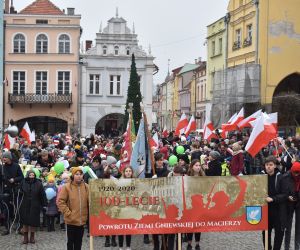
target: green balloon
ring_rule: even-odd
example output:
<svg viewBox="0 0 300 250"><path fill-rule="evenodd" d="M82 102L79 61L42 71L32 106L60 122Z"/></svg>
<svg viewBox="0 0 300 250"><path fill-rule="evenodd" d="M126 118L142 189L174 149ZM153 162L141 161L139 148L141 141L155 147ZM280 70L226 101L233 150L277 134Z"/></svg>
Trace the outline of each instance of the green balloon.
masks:
<svg viewBox="0 0 300 250"><path fill-rule="evenodd" d="M175 155L171 155L173 156L170 156L168 162L169 160L169 165L172 166L178 163L178 159Z"/></svg>
<svg viewBox="0 0 300 250"><path fill-rule="evenodd" d="M84 166L83 169L83 174L87 173L90 167L88 166Z"/></svg>
<svg viewBox="0 0 300 250"><path fill-rule="evenodd" d="M62 162L57 162L54 166L54 171L59 175L65 170L64 163Z"/></svg>
<svg viewBox="0 0 300 250"><path fill-rule="evenodd" d="M184 150L185 151L183 146L177 146L176 149L177 154L184 154Z"/></svg>
<svg viewBox="0 0 300 250"><path fill-rule="evenodd" d="M37 179L38 178L39 178L41 173L40 172L37 168L32 168L32 170L35 174Z"/></svg>

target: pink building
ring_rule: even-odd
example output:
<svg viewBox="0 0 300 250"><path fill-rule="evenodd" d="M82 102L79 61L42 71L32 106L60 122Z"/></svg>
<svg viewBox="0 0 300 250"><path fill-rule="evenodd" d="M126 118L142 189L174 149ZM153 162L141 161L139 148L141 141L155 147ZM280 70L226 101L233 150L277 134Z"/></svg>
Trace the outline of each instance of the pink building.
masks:
<svg viewBox="0 0 300 250"><path fill-rule="evenodd" d="M17 122L18 126L22 127L27 120L30 127L38 133L77 132L79 106L79 47L81 31L80 23L81 15L74 15L74 8L68 8L66 13L61 10L48 0L37 0L19 12L14 11L14 8L10 7L10 13L4 15L5 27L5 79L7 79L4 88L4 122L6 126L11 119Z"/></svg>

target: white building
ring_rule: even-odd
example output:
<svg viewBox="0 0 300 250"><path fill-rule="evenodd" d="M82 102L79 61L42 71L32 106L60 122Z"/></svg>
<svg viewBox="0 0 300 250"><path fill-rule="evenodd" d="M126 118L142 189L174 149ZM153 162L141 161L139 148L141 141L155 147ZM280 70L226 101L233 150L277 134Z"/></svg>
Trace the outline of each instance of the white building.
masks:
<svg viewBox="0 0 300 250"><path fill-rule="evenodd" d="M108 133L112 130L123 127L123 122L127 97L127 92L130 74L131 60L132 52L135 56L137 71L140 77L140 81L141 93L143 97L144 108L146 112L149 124L151 124L152 110L152 102L153 74L155 66L153 62L154 58L151 54L150 48L147 54L138 43L137 36L134 29L130 30L127 26L127 22L121 17L116 12L116 16L110 19L107 26L102 31L102 26L96 36L96 43L82 55L82 64L81 77L82 81L81 88L81 125L81 134L86 135L92 133L104 131Z"/></svg>

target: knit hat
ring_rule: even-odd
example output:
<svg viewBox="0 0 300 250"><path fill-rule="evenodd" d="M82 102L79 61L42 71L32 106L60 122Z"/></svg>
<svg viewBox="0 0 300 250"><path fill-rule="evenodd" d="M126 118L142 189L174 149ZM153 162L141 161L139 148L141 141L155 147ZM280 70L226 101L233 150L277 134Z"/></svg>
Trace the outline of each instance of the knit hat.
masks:
<svg viewBox="0 0 300 250"><path fill-rule="evenodd" d="M178 159L179 159L183 160L186 164L190 164L190 162L187 154L180 154L179 156L178 154Z"/></svg>
<svg viewBox="0 0 300 250"><path fill-rule="evenodd" d="M8 152L4 152L2 156L4 158L6 158L12 160L12 155L10 151L6 151Z"/></svg>
<svg viewBox="0 0 300 250"><path fill-rule="evenodd" d="M53 182L55 182L55 178L52 176L48 176L48 180L47 181L48 183Z"/></svg>
<svg viewBox="0 0 300 250"><path fill-rule="evenodd" d="M293 178L295 181L295 191L298 192L300 191L300 174L299 176L300 170L300 162L294 162L291 169L291 173L293 177ZM298 173L297 175L295 174Z"/></svg>
<svg viewBox="0 0 300 250"><path fill-rule="evenodd" d="M115 158L112 156L107 156L107 162L109 166L113 164L116 164L117 162L116 158Z"/></svg>
<svg viewBox="0 0 300 250"><path fill-rule="evenodd" d="M220 157L220 153L217 151L212 151L208 154L215 160L218 159Z"/></svg>
<svg viewBox="0 0 300 250"><path fill-rule="evenodd" d="M74 167L71 169L71 173L73 177L76 173L76 172L80 171L83 175L83 170L79 167Z"/></svg>
<svg viewBox="0 0 300 250"><path fill-rule="evenodd" d="M84 155L82 151L77 149L75 150L76 152L76 157L84 158Z"/></svg>

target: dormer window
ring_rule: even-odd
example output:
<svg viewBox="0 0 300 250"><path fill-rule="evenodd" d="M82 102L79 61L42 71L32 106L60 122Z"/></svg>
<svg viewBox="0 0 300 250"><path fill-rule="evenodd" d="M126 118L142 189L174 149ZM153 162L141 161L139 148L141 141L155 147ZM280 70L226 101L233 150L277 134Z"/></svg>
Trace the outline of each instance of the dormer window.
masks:
<svg viewBox="0 0 300 250"><path fill-rule="evenodd" d="M114 53L115 55L119 55L119 48L120 47L116 46L114 48Z"/></svg>
<svg viewBox="0 0 300 250"><path fill-rule="evenodd" d="M106 55L107 53L107 46L103 46L102 48L103 52L103 55Z"/></svg>

